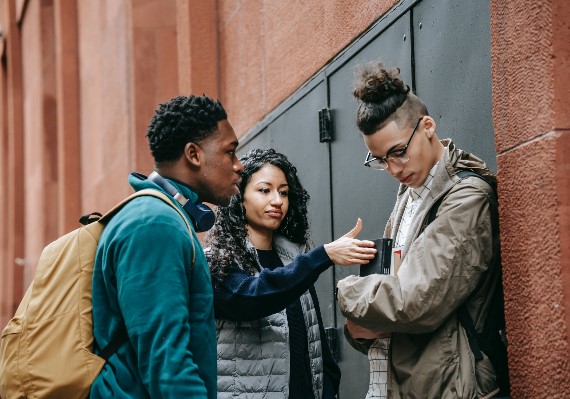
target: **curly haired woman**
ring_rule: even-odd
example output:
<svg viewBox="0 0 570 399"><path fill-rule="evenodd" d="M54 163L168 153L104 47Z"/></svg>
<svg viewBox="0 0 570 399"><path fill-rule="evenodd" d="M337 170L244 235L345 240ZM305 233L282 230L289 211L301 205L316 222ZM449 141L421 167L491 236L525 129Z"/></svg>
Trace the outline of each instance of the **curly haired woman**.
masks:
<svg viewBox="0 0 570 399"><path fill-rule="evenodd" d="M355 239L362 226L359 219L355 228L337 240L308 251L309 227L307 216L307 204L309 196L299 181L295 168L285 156L272 150L255 149L249 152L241 161L243 165L242 181L239 185L240 195L233 197L229 206L219 208L216 224L206 239L210 247L208 254L212 274L218 343L218 397L309 398L334 398L338 390L341 374L326 342L317 297L313 285L321 273L334 264L343 265L364 264L374 257L375 250L371 241Z"/></svg>

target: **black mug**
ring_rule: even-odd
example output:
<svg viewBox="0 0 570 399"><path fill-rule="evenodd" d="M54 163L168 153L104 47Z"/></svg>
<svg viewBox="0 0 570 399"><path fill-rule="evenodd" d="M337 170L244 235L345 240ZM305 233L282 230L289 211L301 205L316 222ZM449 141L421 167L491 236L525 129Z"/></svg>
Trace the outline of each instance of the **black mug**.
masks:
<svg viewBox="0 0 570 399"><path fill-rule="evenodd" d="M390 238L373 239L377 252L375 256L368 264L364 264L360 266L360 275L361 277L373 274L377 274L390 275L391 269L392 243L394 241Z"/></svg>

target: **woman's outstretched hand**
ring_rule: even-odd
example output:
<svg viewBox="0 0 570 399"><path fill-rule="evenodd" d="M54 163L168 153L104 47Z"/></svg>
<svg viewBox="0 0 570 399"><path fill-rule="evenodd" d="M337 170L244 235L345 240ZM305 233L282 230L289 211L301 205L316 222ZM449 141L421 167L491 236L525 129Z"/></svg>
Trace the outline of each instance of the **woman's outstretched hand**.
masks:
<svg viewBox="0 0 570 399"><path fill-rule="evenodd" d="M377 251L374 247L374 242L367 240L358 240L356 237L362 229L362 220L358 217L355 227L341 237L334 241L324 245L324 248L332 262L337 265L345 266L359 264L366 264L372 259L373 259Z"/></svg>

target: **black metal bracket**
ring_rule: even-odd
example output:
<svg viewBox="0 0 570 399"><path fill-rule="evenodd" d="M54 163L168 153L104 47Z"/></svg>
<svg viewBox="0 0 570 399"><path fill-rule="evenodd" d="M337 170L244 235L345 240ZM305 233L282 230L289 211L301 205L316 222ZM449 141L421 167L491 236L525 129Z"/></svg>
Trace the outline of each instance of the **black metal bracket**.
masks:
<svg viewBox="0 0 570 399"><path fill-rule="evenodd" d="M331 110L327 108L322 108L324 109L319 110L319 138L320 142L333 142L332 112Z"/></svg>

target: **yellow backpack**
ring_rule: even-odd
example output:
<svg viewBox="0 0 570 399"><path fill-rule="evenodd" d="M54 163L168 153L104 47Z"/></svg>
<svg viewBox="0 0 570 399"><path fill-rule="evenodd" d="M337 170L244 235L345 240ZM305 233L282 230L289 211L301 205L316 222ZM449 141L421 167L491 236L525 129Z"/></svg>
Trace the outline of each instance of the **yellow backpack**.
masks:
<svg viewBox="0 0 570 399"><path fill-rule="evenodd" d="M153 196L159 198L177 211L185 222L192 237L192 230L185 216L166 195L154 189L145 189L133 194L117 205L95 222L64 235L44 248L39 260L33 281L21 302L14 316L3 331L0 346L0 398L7 399L39 398L44 399L82 399L88 397L91 384L100 372L106 361L127 338L115 339L106 349L106 359L93 353L92 286L92 277L96 251L100 236L107 222L126 204L133 199L142 196Z"/></svg>

